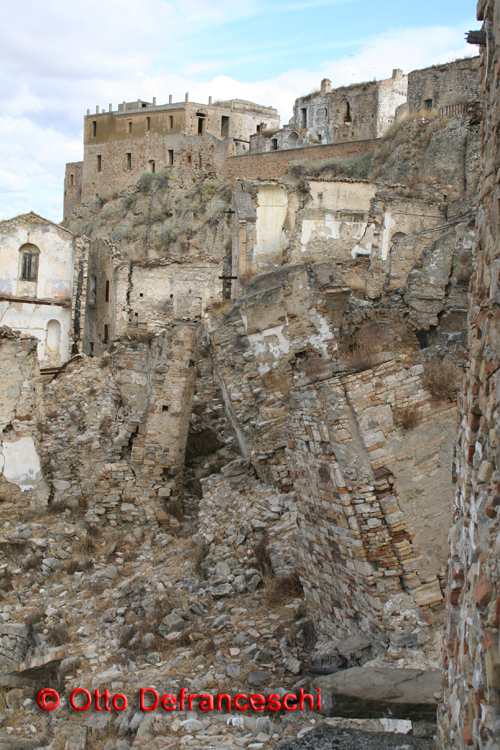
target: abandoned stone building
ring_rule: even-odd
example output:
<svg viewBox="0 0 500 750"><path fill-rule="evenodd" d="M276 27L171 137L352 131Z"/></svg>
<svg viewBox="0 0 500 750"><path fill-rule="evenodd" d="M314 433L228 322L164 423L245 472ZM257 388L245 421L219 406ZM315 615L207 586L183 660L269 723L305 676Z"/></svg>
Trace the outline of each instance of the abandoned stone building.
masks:
<svg viewBox="0 0 500 750"><path fill-rule="evenodd" d="M26 700L50 673L69 687L109 685L133 693L140 673L144 684L233 692L254 684L266 694L321 687L327 707L313 719L330 729L341 720L347 729L386 732L378 746L391 747L392 731L412 750L430 750L437 731L440 750L497 750L500 733L499 571L498 300L496 145L500 107L497 76L499 0L481 0L478 9L490 48L473 58L334 91L325 79L319 92L297 99L292 123L281 130L275 110L241 101L158 105L139 102L85 117L85 161L66 166L64 229L31 214L0 223L0 518L3 524L0 552L0 675L14 735L52 733L40 746L68 750L143 748L279 747L284 739L315 741L311 713L230 720L224 715L131 710L51 719L49 730ZM354 696L335 681L363 678L369 683ZM464 105L480 97L484 112L480 128ZM377 680L387 683L387 701L375 698ZM16 712L30 710L31 726L21 723ZM411 686L399 706L399 680ZM363 165L362 175L349 172L352 162Z"/></svg>
<svg viewBox="0 0 500 750"><path fill-rule="evenodd" d="M143 172L156 173L171 167L174 172L182 171L196 179L201 171L218 171L227 154L243 152L249 148L249 137L258 129L274 129L280 126L276 109L237 99L204 104L191 103L187 94L184 102L173 104L171 96L168 104L160 105L141 101L119 104L117 110L104 111L97 106L95 116L88 111L84 121L84 162L67 164L64 189L65 195L64 218L68 217L74 205L82 201L90 201L102 194L134 185Z"/></svg>
<svg viewBox="0 0 500 750"><path fill-rule="evenodd" d="M45 366L60 365L68 360L74 337L74 316L77 287L75 283L75 257L81 253L82 243L74 233L31 212L0 223L0 324L31 335L38 339L38 357Z"/></svg>
<svg viewBox="0 0 500 750"><path fill-rule="evenodd" d="M293 118L281 130L258 132L250 138L250 152L262 152L330 144L340 142L380 138L394 122L410 112L418 112L422 109L438 110L457 105L450 113L461 112L466 102L478 100L477 78L479 58L475 57L414 71L405 76L400 69L394 69L391 79L368 82L332 89L330 79L324 79L319 90L295 100Z"/></svg>

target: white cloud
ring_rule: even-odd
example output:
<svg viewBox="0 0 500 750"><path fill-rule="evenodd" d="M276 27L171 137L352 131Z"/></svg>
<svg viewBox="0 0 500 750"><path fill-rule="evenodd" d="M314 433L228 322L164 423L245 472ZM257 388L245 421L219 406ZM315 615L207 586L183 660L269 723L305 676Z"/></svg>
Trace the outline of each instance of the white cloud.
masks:
<svg viewBox="0 0 500 750"><path fill-rule="evenodd" d="M199 58L187 68L184 76L163 72L158 62L166 45L173 50L215 25L264 12L261 0L170 0L85 0L77 3L55 0L37 4L23 0L9 7L9 22L0 27L0 71L1 111L10 114L0 118L0 217L33 210L59 222L62 217L64 163L81 159L83 116L87 110L136 99L168 101L168 94L181 101L188 90L192 101L206 102L209 95L221 99L237 97L275 106L286 123L291 116L294 99L318 87L322 77L331 78L333 87L360 81L390 77L394 67L402 68L404 72L476 53L476 49L463 43L463 27L431 27L402 31L390 30L382 35L359 44L357 53L325 62L314 70L304 67L254 82L240 82L226 75L213 75L216 71L228 69L227 50L215 51L210 59ZM272 54L258 40L237 51L235 57L250 70L254 57L268 55L272 67ZM289 6L321 5L327 0L290 0ZM333 41L324 58L340 49ZM307 59L307 49L302 48L301 59ZM341 39L337 45L349 44ZM194 80L202 75L206 80Z"/></svg>

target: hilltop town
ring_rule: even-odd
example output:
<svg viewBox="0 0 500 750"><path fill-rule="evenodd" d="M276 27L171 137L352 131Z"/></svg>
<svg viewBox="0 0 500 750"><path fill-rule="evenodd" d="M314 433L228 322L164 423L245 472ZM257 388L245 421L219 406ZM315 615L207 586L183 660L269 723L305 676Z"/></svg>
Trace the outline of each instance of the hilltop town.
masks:
<svg viewBox="0 0 500 750"><path fill-rule="evenodd" d="M84 160L66 165L63 222L59 225L30 212L0 223L0 685L0 750L102 750L208 748L404 747L412 749L498 748L500 720L498 450L497 234L496 129L500 119L497 28L491 22L499 0L485 0L477 11L487 30L479 55L407 73L395 68L390 79L336 88L325 78L317 90L296 99L291 122L282 126L276 108L241 100L197 102L125 102L84 115ZM322 691L322 711L205 712L197 704L176 711L148 710L137 701L142 686L164 693L256 693L280 698ZM73 711L69 695L77 688L110 690L130 697L126 709ZM62 703L56 711L41 711L35 699L41 687L57 689Z"/></svg>

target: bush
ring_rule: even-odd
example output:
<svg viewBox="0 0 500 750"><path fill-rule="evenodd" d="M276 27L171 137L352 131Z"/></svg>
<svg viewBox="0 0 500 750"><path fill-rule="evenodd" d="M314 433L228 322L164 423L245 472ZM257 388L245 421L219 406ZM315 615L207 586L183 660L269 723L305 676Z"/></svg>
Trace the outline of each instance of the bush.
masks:
<svg viewBox="0 0 500 750"><path fill-rule="evenodd" d="M394 410L394 420L396 425L401 427L406 430L415 428L422 421L422 412L421 408L411 404L407 404Z"/></svg>
<svg viewBox="0 0 500 750"><path fill-rule="evenodd" d="M127 210L131 209L134 205L136 201L136 195L134 194L129 194L125 196L124 196L122 200L122 206Z"/></svg>
<svg viewBox="0 0 500 750"><path fill-rule="evenodd" d="M382 356L369 347L355 348L345 359L345 365L346 369L356 372L362 372L374 368L382 360Z"/></svg>
<svg viewBox="0 0 500 750"><path fill-rule="evenodd" d="M457 366L450 362L431 361L424 365L424 371L422 379L424 385L436 399L454 401L456 398L461 386L461 382L462 372Z"/></svg>
<svg viewBox="0 0 500 750"><path fill-rule="evenodd" d="M154 176L151 172L147 172L142 174L137 183L139 190L143 193L148 193L150 189L153 182Z"/></svg>
<svg viewBox="0 0 500 750"><path fill-rule="evenodd" d="M230 299L216 299L211 304L211 313L216 316L216 317L220 315L228 309L233 305L234 301Z"/></svg>
<svg viewBox="0 0 500 750"><path fill-rule="evenodd" d="M207 179L202 183L200 192L203 205L206 205L209 201L217 192L220 186L220 183L218 179Z"/></svg>
<svg viewBox="0 0 500 750"><path fill-rule="evenodd" d="M166 169L154 174L154 178L155 182L160 189L164 189L168 187L168 184L171 173L171 169Z"/></svg>
<svg viewBox="0 0 500 750"><path fill-rule="evenodd" d="M296 178L300 178L301 176L316 177L328 171L333 173L336 176L343 176L355 179L363 179L367 177L370 169L373 157L373 152L371 151L361 155L348 157L344 159L334 158L309 162L305 161L299 161L291 162L289 169Z"/></svg>
<svg viewBox="0 0 500 750"><path fill-rule="evenodd" d="M157 209L153 211L152 211L150 215L149 219L151 223L162 222L166 220L166 213L164 209Z"/></svg>
<svg viewBox="0 0 500 750"><path fill-rule="evenodd" d="M226 204L230 204L232 197L232 188L231 183L226 183L219 189L219 196Z"/></svg>
<svg viewBox="0 0 500 750"><path fill-rule="evenodd" d="M167 224L162 231L160 236L161 240L167 247L171 244L176 240L180 233L179 229L176 225L172 224Z"/></svg>
<svg viewBox="0 0 500 750"><path fill-rule="evenodd" d="M302 584L298 573L295 571L287 575L280 576L274 580L266 590L265 599L267 603L275 605L283 603L288 600L301 597L304 595Z"/></svg>

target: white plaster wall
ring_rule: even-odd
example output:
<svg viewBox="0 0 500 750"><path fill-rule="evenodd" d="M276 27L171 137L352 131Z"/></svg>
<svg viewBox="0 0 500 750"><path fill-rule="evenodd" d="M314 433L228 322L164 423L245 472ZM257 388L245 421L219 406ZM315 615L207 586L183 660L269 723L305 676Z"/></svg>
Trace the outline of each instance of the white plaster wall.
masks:
<svg viewBox="0 0 500 750"><path fill-rule="evenodd" d="M332 182L310 181L310 192L312 199L312 207L317 208L323 208L334 211L341 210L368 213L370 209L370 204L375 195L377 188L376 184L359 182Z"/></svg>
<svg viewBox="0 0 500 750"><path fill-rule="evenodd" d="M47 326L50 320L57 320L61 326L60 355L60 362L63 363L69 359L71 312L70 308L58 306L40 305L29 303L8 302L0 300L0 325L5 325L13 329L28 333L39 339L37 351L39 360L58 360L54 355L46 356L45 347L47 332Z"/></svg>
<svg viewBox="0 0 500 750"><path fill-rule="evenodd" d="M252 270L259 271L265 270L281 263L284 245L284 237L283 230L287 214L288 201L286 188L279 185L259 185L256 230L256 243L253 250L253 259Z"/></svg>
<svg viewBox="0 0 500 750"><path fill-rule="evenodd" d="M16 484L23 492L32 489L38 485L42 478L40 462L35 445L31 437L23 437L16 441L3 441L0 445L0 472L9 483Z"/></svg>

